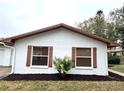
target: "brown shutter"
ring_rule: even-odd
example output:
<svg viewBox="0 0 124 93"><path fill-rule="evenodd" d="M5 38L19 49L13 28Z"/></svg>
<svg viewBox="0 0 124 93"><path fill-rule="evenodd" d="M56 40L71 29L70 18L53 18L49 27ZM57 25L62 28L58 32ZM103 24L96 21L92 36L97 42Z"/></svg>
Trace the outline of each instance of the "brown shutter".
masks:
<svg viewBox="0 0 124 93"><path fill-rule="evenodd" d="M74 47L72 47L72 55L73 67L75 67L75 60L76 52L75 54L76 50L75 52L76 48Z"/></svg>
<svg viewBox="0 0 124 93"><path fill-rule="evenodd" d="M93 68L97 68L97 48L93 48Z"/></svg>
<svg viewBox="0 0 124 93"><path fill-rule="evenodd" d="M49 67L52 67L53 59L53 47L49 47Z"/></svg>
<svg viewBox="0 0 124 93"><path fill-rule="evenodd" d="M28 46L27 53L27 59L26 66L30 66L31 58L31 52L32 46Z"/></svg>

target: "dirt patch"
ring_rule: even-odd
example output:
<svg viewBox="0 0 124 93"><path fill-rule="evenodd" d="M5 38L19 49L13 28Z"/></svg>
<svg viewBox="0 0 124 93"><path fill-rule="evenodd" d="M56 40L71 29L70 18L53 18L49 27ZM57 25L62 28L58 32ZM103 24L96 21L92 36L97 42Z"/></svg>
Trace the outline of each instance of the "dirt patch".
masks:
<svg viewBox="0 0 124 93"><path fill-rule="evenodd" d="M76 80L91 81L109 81L113 80L120 81L124 81L124 77L123 77L111 72L109 72L109 76L105 76L91 75L70 75L70 74L63 78L61 77L57 74L12 74L2 79L3 80L56 80L54 81L59 80L68 80L66 81L71 80Z"/></svg>

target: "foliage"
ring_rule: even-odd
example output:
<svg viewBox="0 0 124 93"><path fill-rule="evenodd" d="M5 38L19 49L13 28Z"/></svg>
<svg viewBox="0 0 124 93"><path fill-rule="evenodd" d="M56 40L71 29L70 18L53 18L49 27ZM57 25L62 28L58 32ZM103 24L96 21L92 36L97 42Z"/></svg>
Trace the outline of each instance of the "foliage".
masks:
<svg viewBox="0 0 124 93"><path fill-rule="evenodd" d="M120 44L122 49L123 49L122 53L124 56L124 26L123 26L118 29L119 31L119 38L121 41L121 43Z"/></svg>
<svg viewBox="0 0 124 93"><path fill-rule="evenodd" d="M84 22L79 24L79 28L80 27L84 30L92 33L100 36L105 37L105 22L104 15L102 10L98 10L100 11L97 11L96 16L92 18L88 18L90 19L84 21Z"/></svg>
<svg viewBox="0 0 124 93"><path fill-rule="evenodd" d="M121 27L118 29L120 34L119 37L120 35L120 40L122 41L121 44L123 50L124 48L124 26L122 27Z"/></svg>
<svg viewBox="0 0 124 93"><path fill-rule="evenodd" d="M110 20L113 21L114 25L116 29L114 29L118 31L118 39L122 40L123 42L123 38L122 38L124 35L123 36L124 32L123 33L124 30L124 6L118 9L114 9L114 10L110 12Z"/></svg>
<svg viewBox="0 0 124 93"><path fill-rule="evenodd" d="M118 31L118 38L121 42L120 43L123 50L124 48L124 5L123 7L119 9L115 9L115 10L110 12L111 16L111 18L115 23L117 25L115 25ZM124 55L124 51L122 51L123 56Z"/></svg>
<svg viewBox="0 0 124 93"><path fill-rule="evenodd" d="M106 25L106 38L111 40L116 41L118 38L118 31L114 23L115 22L107 22Z"/></svg>
<svg viewBox="0 0 124 93"><path fill-rule="evenodd" d="M95 17L87 19L89 20L85 20L85 21L80 23L79 26L79 27L85 31L91 32L92 33L103 37L108 39L116 41L116 40L120 39L119 35L120 35L119 29L121 28L119 27L124 27L124 5L123 7L119 9L115 9L112 11L110 11L108 18L105 18L104 14L102 10L98 10L95 16Z"/></svg>
<svg viewBox="0 0 124 93"><path fill-rule="evenodd" d="M64 57L64 59L59 58L55 58L54 63L55 66L57 70L62 77L64 77L72 67L73 65L73 63L71 59L68 58L70 57Z"/></svg>
<svg viewBox="0 0 124 93"><path fill-rule="evenodd" d="M115 54L112 55L111 53L108 57L108 64L120 64L120 57Z"/></svg>
<svg viewBox="0 0 124 93"><path fill-rule="evenodd" d="M110 12L109 17L110 15L110 20L114 22L116 27L118 28L119 27L123 25L124 23L124 6L123 6L120 8L114 9L114 10Z"/></svg>

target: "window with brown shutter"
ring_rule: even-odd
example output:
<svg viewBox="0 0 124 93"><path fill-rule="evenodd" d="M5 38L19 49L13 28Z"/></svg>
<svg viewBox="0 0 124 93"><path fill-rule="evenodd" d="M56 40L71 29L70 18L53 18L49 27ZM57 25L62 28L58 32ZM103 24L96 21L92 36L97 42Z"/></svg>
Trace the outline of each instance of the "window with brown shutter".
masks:
<svg viewBox="0 0 124 93"><path fill-rule="evenodd" d="M31 46L33 47L29 50L33 50L30 52L29 51L30 55L30 60L31 64L30 62L31 66L35 67L36 66L49 67L47 66L52 67L52 59L53 51L53 47L45 47L35 46Z"/></svg>
<svg viewBox="0 0 124 93"><path fill-rule="evenodd" d="M78 68L82 67L80 68L85 67L90 67L97 68L97 48L84 48L72 47L72 59L74 63L74 67Z"/></svg>
<svg viewBox="0 0 124 93"><path fill-rule="evenodd" d="M32 57L32 66L48 66L48 47L41 47L33 46Z"/></svg>
<svg viewBox="0 0 124 93"><path fill-rule="evenodd" d="M91 67L92 65L92 57L91 48L76 48L76 54L75 58L76 62L76 67Z"/></svg>

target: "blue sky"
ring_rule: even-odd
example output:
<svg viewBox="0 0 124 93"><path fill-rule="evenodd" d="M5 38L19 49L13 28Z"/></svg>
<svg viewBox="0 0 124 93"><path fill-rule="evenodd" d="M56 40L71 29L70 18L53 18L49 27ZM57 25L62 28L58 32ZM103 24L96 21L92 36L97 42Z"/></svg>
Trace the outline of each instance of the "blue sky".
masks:
<svg viewBox="0 0 124 93"><path fill-rule="evenodd" d="M115 8L120 8L123 4L124 3L123 0L0 0L0 37L6 37L15 35L27 32L44 27L51 25L53 25L59 23L65 23L70 25L75 26L75 23L81 22L89 18L94 16L96 13L96 11L100 9L104 11L105 15L107 16L109 12Z"/></svg>

